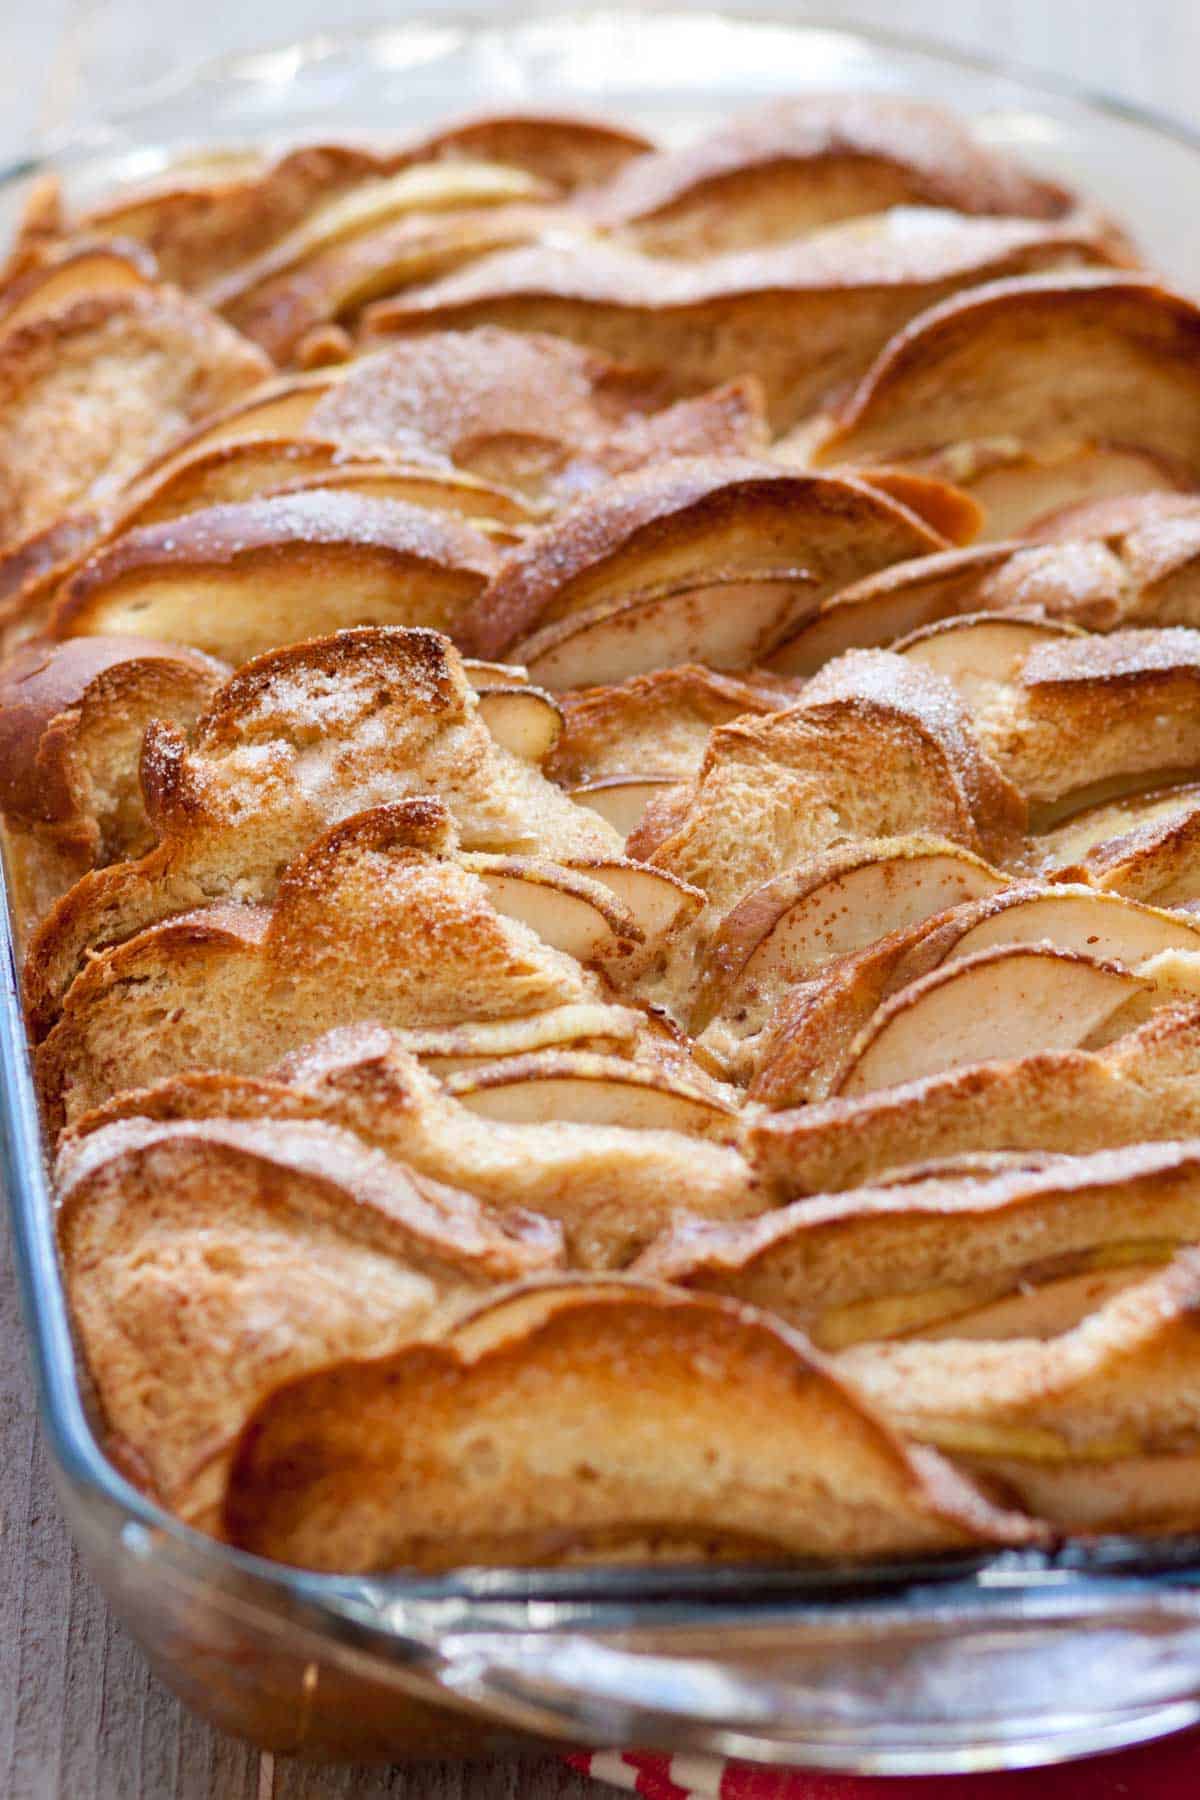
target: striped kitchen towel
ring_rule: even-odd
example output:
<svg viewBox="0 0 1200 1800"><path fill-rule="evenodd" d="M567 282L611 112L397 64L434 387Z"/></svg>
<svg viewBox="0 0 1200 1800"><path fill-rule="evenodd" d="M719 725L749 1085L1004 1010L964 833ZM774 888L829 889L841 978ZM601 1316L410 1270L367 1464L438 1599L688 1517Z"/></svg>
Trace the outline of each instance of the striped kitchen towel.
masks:
<svg viewBox="0 0 1200 1800"><path fill-rule="evenodd" d="M649 1800L1200 1800L1200 1731L1188 1731L1149 1746L1035 1771L942 1777L865 1778L808 1771L788 1771L754 1768L714 1758L610 1752L579 1753L567 1758L574 1767L597 1780Z"/></svg>

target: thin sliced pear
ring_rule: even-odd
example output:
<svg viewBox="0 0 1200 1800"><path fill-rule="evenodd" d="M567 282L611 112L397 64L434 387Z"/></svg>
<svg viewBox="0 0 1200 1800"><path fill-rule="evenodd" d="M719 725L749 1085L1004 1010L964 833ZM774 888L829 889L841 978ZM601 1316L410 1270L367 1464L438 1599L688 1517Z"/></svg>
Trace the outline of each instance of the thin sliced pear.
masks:
<svg viewBox="0 0 1200 1800"><path fill-rule="evenodd" d="M528 665L533 678L554 690L614 683L662 667L695 662L717 669L739 669L754 664L809 604L814 579L803 571L790 569L754 577L717 575L699 586L693 584L644 597L633 597L558 620L514 647L513 654Z"/></svg>
<svg viewBox="0 0 1200 1800"><path fill-rule="evenodd" d="M514 1124L574 1123L728 1136L737 1114L713 1097L669 1081L663 1074L618 1057L566 1051L518 1059L450 1076L445 1083L449 1094L476 1113L491 1120Z"/></svg>
<svg viewBox="0 0 1200 1800"><path fill-rule="evenodd" d="M622 834L628 836L638 827L646 808L651 802L688 779L687 774L618 775L602 777L570 789L570 799L596 812Z"/></svg>
<svg viewBox="0 0 1200 1800"><path fill-rule="evenodd" d="M1048 943L1102 960L1115 960L1133 968L1165 951L1200 952L1200 927L1173 913L1082 886L1065 885L1043 892L1014 897L1010 904L1002 897L980 922L970 927L955 943L946 961L955 960L1004 944Z"/></svg>
<svg viewBox="0 0 1200 1800"><path fill-rule="evenodd" d="M692 1028L701 1030L718 1008L727 1015L745 1007L751 1022L758 1022L764 1007L781 986L805 978L827 963L960 903L1002 891L1008 879L967 850L947 842L914 838L878 841L785 873L746 896L721 923L710 945Z"/></svg>
<svg viewBox="0 0 1200 1800"><path fill-rule="evenodd" d="M480 876L495 910L531 928L544 942L585 962L628 955L644 941L644 933L633 915L603 883L571 870L533 858L472 855L463 858L464 865Z"/></svg>
<svg viewBox="0 0 1200 1800"><path fill-rule="evenodd" d="M302 436L308 420L318 401L342 379L343 370L336 368L308 372L263 384L245 399L216 414L170 446L160 457L142 467L137 476L139 486L150 478L162 479L184 462L219 446L261 439L283 439Z"/></svg>
<svg viewBox="0 0 1200 1800"><path fill-rule="evenodd" d="M919 1079L971 1063L1074 1048L1082 1044L1127 1001L1149 985L1127 970L1058 948L1009 944L951 963L914 982L887 1001L861 1035L834 1092L845 1098Z"/></svg>
<svg viewBox="0 0 1200 1800"><path fill-rule="evenodd" d="M549 694L530 686L506 685L480 689L478 706L479 714L494 738L500 745L525 761L540 765L559 739L563 729L563 715Z"/></svg>
<svg viewBox="0 0 1200 1800"><path fill-rule="evenodd" d="M514 688L529 685L528 672L521 664L494 662L471 658L461 658L462 667L472 687L480 694L493 688Z"/></svg>
<svg viewBox="0 0 1200 1800"><path fill-rule="evenodd" d="M134 248L120 249L111 244L101 243L84 247L34 271L32 276L12 283L6 302L0 301L0 333L25 326L94 295L147 286L154 280L154 261Z"/></svg>
<svg viewBox="0 0 1200 1800"><path fill-rule="evenodd" d="M927 625L892 645L895 652L951 681L963 696L968 708L984 700L992 689L1017 678L1022 662L1033 648L1051 638L1085 635L1075 626L1041 617L982 613L964 616Z"/></svg>
<svg viewBox="0 0 1200 1800"><path fill-rule="evenodd" d="M451 161L410 166L396 174L360 183L347 192L312 210L300 226L263 255L214 286L206 297L217 310L227 309L266 281L292 269L318 253L409 214L435 212L467 206L477 207L548 198L547 186L523 171L481 162Z"/></svg>
<svg viewBox="0 0 1200 1800"><path fill-rule="evenodd" d="M596 861L572 865L607 888L634 917L648 942L655 942L695 916L705 903L703 893L683 880L647 865L631 861Z"/></svg>
<svg viewBox="0 0 1200 1800"><path fill-rule="evenodd" d="M971 608L980 584L990 572L1006 561L1014 546L990 545L966 550L955 550L910 560L885 568L834 593L771 654L768 665L777 673L790 676L815 674L830 659L851 649L889 646L920 628Z"/></svg>

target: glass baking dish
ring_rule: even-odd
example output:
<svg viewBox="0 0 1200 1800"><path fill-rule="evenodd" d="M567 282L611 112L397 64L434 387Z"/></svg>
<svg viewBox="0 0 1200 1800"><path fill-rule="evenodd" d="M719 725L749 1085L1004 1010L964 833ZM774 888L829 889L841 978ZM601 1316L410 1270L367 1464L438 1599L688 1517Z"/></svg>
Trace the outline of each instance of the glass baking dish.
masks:
<svg viewBox="0 0 1200 1800"><path fill-rule="evenodd" d="M317 1577L240 1555L184 1527L143 1498L107 1462L93 1432L56 1263L45 1170L6 910L0 928L0 1148L45 1433L66 1518L96 1578L167 1684L213 1721L280 1753L357 1759L486 1753L535 1741L717 1753L761 1761L876 1772L970 1771L1038 1764L1150 1738L1200 1719L1200 1541L1112 1540L1051 1555L1025 1552L885 1566L465 1571L443 1579ZM270 144L411 128L466 110L529 106L610 112L673 140L740 106L792 93L848 87L944 100L969 116L984 139L1080 186L1133 223L1145 255L1180 284L1200 287L1200 237L1190 230L1193 196L1200 195L1200 137L1126 107L1002 66L894 38L768 16L639 10L442 18L355 37L327 38L213 64L151 90L98 124L0 176L0 226L10 224L30 180L55 169L76 199L152 175L203 144Z"/></svg>

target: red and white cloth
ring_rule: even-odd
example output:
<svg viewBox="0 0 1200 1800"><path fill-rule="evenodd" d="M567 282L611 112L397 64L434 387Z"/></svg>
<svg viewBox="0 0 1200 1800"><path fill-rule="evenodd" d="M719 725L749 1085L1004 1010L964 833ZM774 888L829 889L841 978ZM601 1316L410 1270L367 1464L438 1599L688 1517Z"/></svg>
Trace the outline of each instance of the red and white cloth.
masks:
<svg viewBox="0 0 1200 1800"><path fill-rule="evenodd" d="M611 1787L652 1800L1200 1800L1200 1731L1190 1731L1140 1749L1102 1756L1038 1771L941 1777L899 1777L879 1779L821 1773L757 1769L712 1758L609 1752L579 1753L566 1759L578 1770Z"/></svg>

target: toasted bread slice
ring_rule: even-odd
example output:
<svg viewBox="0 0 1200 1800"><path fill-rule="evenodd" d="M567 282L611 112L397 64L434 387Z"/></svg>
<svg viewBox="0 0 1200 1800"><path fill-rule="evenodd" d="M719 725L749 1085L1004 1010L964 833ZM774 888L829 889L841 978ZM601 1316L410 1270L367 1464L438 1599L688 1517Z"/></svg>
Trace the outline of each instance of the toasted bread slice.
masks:
<svg viewBox="0 0 1200 1800"><path fill-rule="evenodd" d="M1030 1527L990 1508L940 1462L914 1458L796 1336L747 1309L639 1284L544 1284L500 1297L430 1346L366 1361L345 1360L318 1376L281 1386L257 1412L243 1435L226 1495L224 1533L242 1548L311 1567L360 1571L405 1566L440 1568L473 1561L557 1562L601 1548L610 1557L751 1552L759 1555L874 1554L1026 1536ZM299 1434L306 1444L303 1475L295 1454Z"/></svg>
<svg viewBox="0 0 1200 1800"><path fill-rule="evenodd" d="M62 993L89 951L119 941L170 915L219 899L270 900L279 868L336 820L390 798L437 794L453 812L466 850L551 856L557 861L611 861L621 853L621 837L593 812L577 807L527 761L494 741L460 661L448 642L432 633L366 628L278 651L240 670L213 701L189 742L161 721L148 731L141 768L148 813L160 841L144 858L87 876L56 906L31 944L25 975L27 1004L37 1030L49 1023Z"/></svg>
<svg viewBox="0 0 1200 1800"><path fill-rule="evenodd" d="M159 182L101 204L79 222L84 232L133 238L151 248L164 275L187 286L205 287L285 236L318 207L400 169L444 160L498 163L566 192L610 178L624 161L651 148L645 137L607 122L539 114L480 117L385 148L332 143L303 145L274 160L256 153L175 164Z"/></svg>
<svg viewBox="0 0 1200 1800"><path fill-rule="evenodd" d="M591 791L594 784L620 776L661 775L683 782L698 772L712 729L742 715L766 714L794 701L796 696L781 684L753 679L739 680L693 663L660 668L618 684L587 687L556 696L564 728L553 749L546 771L567 789Z"/></svg>
<svg viewBox="0 0 1200 1800"><path fill-rule="evenodd" d="M149 288L155 283L156 269L153 259L136 245L112 241L76 244L36 264L0 288L0 333L30 324L66 309L82 300L102 297L108 294Z"/></svg>
<svg viewBox="0 0 1200 1800"><path fill-rule="evenodd" d="M0 799L19 934L23 938L75 880L94 867L144 853L154 841L136 775L143 731L152 719L165 719L186 732L211 702L228 671L222 664L179 646L141 639L91 637L56 645L27 646L0 668Z"/></svg>
<svg viewBox="0 0 1200 1800"><path fill-rule="evenodd" d="M222 1490L230 1444L258 1400L280 1381L341 1357L393 1348L434 1327L448 1309L491 1285L553 1268L562 1256L556 1228L532 1216L500 1222L468 1196L419 1176L329 1124L275 1121L123 1122L104 1127L77 1148L61 1188L58 1230L66 1281L85 1357L114 1451L123 1467L179 1514L203 1525Z"/></svg>
<svg viewBox="0 0 1200 1800"><path fill-rule="evenodd" d="M190 423L230 403L269 374L270 365L260 351L191 300L167 288L139 287L87 297L5 332L0 340L0 543L10 543L41 528L72 507L109 494L146 459Z"/></svg>
<svg viewBox="0 0 1200 1800"><path fill-rule="evenodd" d="M298 266L275 272L260 273L258 265L239 271L221 288L220 311L281 365L313 366L314 348L319 366L328 334L337 353L330 360L343 361L353 355L353 332L362 309L373 300L438 279L485 255L580 230L580 221L560 207L517 200L510 203L467 206L402 218L311 252Z"/></svg>
<svg viewBox="0 0 1200 1800"><path fill-rule="evenodd" d="M722 1219L750 1216L769 1203L770 1194L727 1138L736 1126L727 1101L648 1062L558 1050L480 1064L442 1079L404 1047L404 1038L375 1025L340 1028L286 1058L268 1078L212 1073L179 1076L117 1097L82 1118L64 1135L59 1168L69 1172L76 1146L115 1120L310 1119L338 1127L425 1175L474 1195L504 1215L527 1208L561 1223L570 1261L579 1267L605 1269L622 1266L680 1215Z"/></svg>
<svg viewBox="0 0 1200 1800"><path fill-rule="evenodd" d="M283 870L272 908L227 902L159 924L92 958L65 995L62 1017L41 1046L38 1076L50 1123L76 1116L120 1089L190 1068L219 1067L242 1073L260 1073L286 1052L337 1024L369 1020L422 1033L533 1020L547 1026L549 1043L626 1042L637 1029L640 1016L610 1003L603 983L566 952L552 947L522 918L525 895L512 896L458 855L450 815L433 799L414 799L355 814L318 839ZM635 938L637 926L614 901L611 928ZM566 912L578 880L561 871ZM534 916L544 930L556 923L545 905Z"/></svg>
<svg viewBox="0 0 1200 1800"><path fill-rule="evenodd" d="M515 528L532 522L533 514L516 494L458 472L399 462L382 457L353 457L338 443L300 435L234 441L173 460L166 473L137 484L120 505L109 534L166 522L214 505L253 500L314 486L373 493L461 516L486 528L489 523Z"/></svg>
<svg viewBox="0 0 1200 1800"><path fill-rule="evenodd" d="M1200 784L1184 783L1085 808L1033 840L1032 849L1042 872L1055 879L1087 881L1097 887L1167 907L1186 905L1200 897Z"/></svg>
<svg viewBox="0 0 1200 1800"><path fill-rule="evenodd" d="M1200 1461L1198 1437L1195 1312L1200 1294L1200 1253L1187 1249L1168 1268L1121 1292L1068 1333L1048 1341L865 1344L842 1354L838 1366L907 1433L942 1448L1055 1525L1076 1531L1194 1529L1200 1518Z"/></svg>
<svg viewBox="0 0 1200 1800"><path fill-rule="evenodd" d="M926 466L979 494L985 505L995 469L1003 477L1003 511L994 509L996 536L1072 501L1165 486L1195 487L1200 481L1200 434L1195 426L1200 310L1146 276L1085 273L999 282L951 299L914 321L883 353L812 454L817 464L879 461Z"/></svg>
<svg viewBox="0 0 1200 1800"><path fill-rule="evenodd" d="M1021 802L976 743L949 683L882 651L847 656L808 686L799 705L756 719L741 719L714 729L701 771L672 818L647 821L629 849L706 891L714 923L753 887L851 837L887 837L901 832L945 838L968 849L1002 855L1020 828Z"/></svg>
<svg viewBox="0 0 1200 1800"><path fill-rule="evenodd" d="M1016 679L973 708L973 724L982 745L1031 802L1035 822L1043 830L1063 815L1119 793L1150 787L1200 759L1196 697L1200 687L1200 632L1174 628L1121 630L1104 637L1068 637L1038 645L1024 658Z"/></svg>
<svg viewBox="0 0 1200 1800"><path fill-rule="evenodd" d="M1200 503L1189 497L1149 493L1065 514L1051 542L1033 545L1017 541L943 553L878 572L832 597L772 655L771 664L783 675L809 674L844 649L889 644L917 629L964 613L1038 610L1049 617L1095 631L1135 625L1195 625L1200 619Z"/></svg>
<svg viewBox="0 0 1200 1800"><path fill-rule="evenodd" d="M1050 1159L1045 1168L939 1175L793 1203L757 1219L728 1223L682 1220L637 1262L638 1275L714 1292L764 1307L807 1332L821 1348L835 1351L865 1340L917 1337L1041 1337L1068 1330L1120 1285L1130 1285L1173 1257L1180 1246L1200 1242L1200 1142L1190 1140Z"/></svg>
<svg viewBox="0 0 1200 1800"><path fill-rule="evenodd" d="M743 379L671 406L662 375L616 363L558 338L485 328L469 332L432 333L362 358L315 404L307 428L359 453L388 454L461 470L537 501L560 503L628 469L680 456L752 452L765 448L767 430L758 385Z"/></svg>
<svg viewBox="0 0 1200 1800"><path fill-rule="evenodd" d="M786 472L766 463L734 458L679 460L617 480L576 505L507 557L480 603L469 636L479 654L498 655L537 630L631 597L671 594L680 612L694 611L707 585L775 580L796 590L794 601L784 592L784 615L759 634L763 655L800 607L808 610L859 573L935 549L938 539L912 515L880 494L853 482ZM751 662L760 646L753 638L742 656ZM745 600L729 597L723 606L745 605ZM657 666L689 657L657 658ZM723 623L723 607L717 607L716 626Z"/></svg>
<svg viewBox="0 0 1200 1800"><path fill-rule="evenodd" d="M492 573L495 555L488 539L463 522L398 502L322 488L312 491L206 508L182 519L132 530L88 562L66 586L51 617L50 630L58 638L105 633L160 634L239 663L286 643L355 625L426 625L453 633Z"/></svg>
<svg viewBox="0 0 1200 1800"><path fill-rule="evenodd" d="M880 1180L888 1171L975 1153L1040 1150L1055 1153L1100 1151L1150 1140L1194 1137L1200 1129L1200 1008L1178 1003L1158 1011L1148 1023L1102 1049L1043 1052L1012 1061L991 1060L862 1096L753 1118L747 1128L750 1155L771 1186L794 1195L842 1189Z"/></svg>
<svg viewBox="0 0 1200 1800"><path fill-rule="evenodd" d="M1114 253L1103 232L1087 221L1047 222L967 218L950 211L897 209L874 218L869 229L857 222L787 245L717 257L691 265L608 246L537 246L499 253L441 281L366 309L367 331L384 336L490 324L566 337L612 356L668 369L680 393L752 373L762 381L774 430L784 432L863 374L882 345L914 315L967 285L1033 270L1110 261Z"/></svg>
<svg viewBox="0 0 1200 1800"><path fill-rule="evenodd" d="M877 95L829 94L778 102L737 118L684 146L631 160L585 207L590 220L650 254L692 258L765 245L896 206L944 206L963 213L1054 219L1067 212L1070 202L1064 190L1034 178L982 146L948 112L916 102Z"/></svg>

